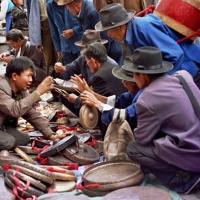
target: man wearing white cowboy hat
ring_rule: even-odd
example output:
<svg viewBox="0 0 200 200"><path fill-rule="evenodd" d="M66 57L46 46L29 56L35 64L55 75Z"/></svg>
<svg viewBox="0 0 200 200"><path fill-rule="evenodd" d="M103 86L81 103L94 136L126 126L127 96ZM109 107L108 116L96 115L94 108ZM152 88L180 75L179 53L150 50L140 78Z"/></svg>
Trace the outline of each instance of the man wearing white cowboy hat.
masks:
<svg viewBox="0 0 200 200"><path fill-rule="evenodd" d="M183 37L182 36L165 25L157 16L153 14L149 14L143 17L134 17L135 13L134 11L126 11L124 7L120 4L115 3L107 6L102 9L99 14L100 16L100 21L95 26L96 31L103 31L107 30L107 35L120 42L124 42L130 49L133 54L134 49L138 48L142 46L153 46L159 48L161 51L164 59L168 61L174 65L174 68L167 73L174 73L175 71L183 69L189 72L193 77L195 82L200 89L200 74L199 70L200 62L200 46L199 46L188 40L178 43L176 41Z"/></svg>
<svg viewBox="0 0 200 200"><path fill-rule="evenodd" d="M58 0L58 5L65 5L68 10L74 15L76 16L84 32L85 31L89 29L95 29L95 25L99 20L99 14L96 10L91 0ZM109 56L115 60L118 64L121 64L122 58L122 48L120 43L107 36L106 32L102 32L101 34L101 38L104 39L108 40L108 42L105 46L107 50Z"/></svg>
<svg viewBox="0 0 200 200"><path fill-rule="evenodd" d="M148 46L146 47L140 47L133 52L132 63L123 65L123 69L127 70L133 73L133 76L139 88L144 90L138 98L136 104L137 122L137 126L134 130L135 141L130 142L127 148L127 152L130 158L131 159L141 164L143 170L153 173L159 180L169 188L179 193L189 193L193 187L197 184L200 179L200 139L199 135L200 125L200 121L185 91L178 78L172 75L164 74L173 68L172 64L162 60L162 54L157 48ZM184 78L200 105L200 92L193 80L192 76L185 70L175 72ZM176 180L176 175L180 175L184 174L186 179Z"/></svg>

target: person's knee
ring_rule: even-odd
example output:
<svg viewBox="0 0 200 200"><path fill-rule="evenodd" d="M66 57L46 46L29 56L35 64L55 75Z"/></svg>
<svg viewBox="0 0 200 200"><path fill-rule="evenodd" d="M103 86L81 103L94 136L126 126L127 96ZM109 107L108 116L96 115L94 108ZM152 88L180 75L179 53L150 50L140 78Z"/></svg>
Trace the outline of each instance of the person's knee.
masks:
<svg viewBox="0 0 200 200"><path fill-rule="evenodd" d="M132 141L128 144L127 149L127 154L130 159L133 160L137 157L137 151L138 153L137 148L135 148L137 144L137 142L136 141Z"/></svg>
<svg viewBox="0 0 200 200"><path fill-rule="evenodd" d="M4 139L4 140L0 145L0 150L9 150L13 149L13 148L15 144L15 138L13 137L8 137Z"/></svg>
<svg viewBox="0 0 200 200"><path fill-rule="evenodd" d="M24 146L25 146L29 144L30 140L30 136L28 134L24 134L26 135L23 135L23 139L19 142L22 143L19 145ZM17 146L18 146L18 145L17 144Z"/></svg>

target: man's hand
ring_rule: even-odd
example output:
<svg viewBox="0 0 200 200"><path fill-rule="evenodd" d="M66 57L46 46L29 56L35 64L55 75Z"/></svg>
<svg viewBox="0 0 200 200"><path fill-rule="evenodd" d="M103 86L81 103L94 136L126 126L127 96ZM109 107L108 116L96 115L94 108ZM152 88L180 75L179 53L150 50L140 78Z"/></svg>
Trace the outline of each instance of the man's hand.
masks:
<svg viewBox="0 0 200 200"><path fill-rule="evenodd" d="M75 33L73 29L69 29L62 32L64 33L60 34L67 39L71 38Z"/></svg>
<svg viewBox="0 0 200 200"><path fill-rule="evenodd" d="M72 75L70 81L77 85L76 87L71 87L77 89L81 92L85 91L83 90L91 91L91 89L85 80L85 79L80 77L80 74L79 76L75 74L73 77Z"/></svg>
<svg viewBox="0 0 200 200"><path fill-rule="evenodd" d="M89 105L90 106L94 107L98 109L98 108L102 103L102 102L98 100L95 96L95 95L90 92L86 91L85 91L81 94L80 98L82 103L85 104Z"/></svg>
<svg viewBox="0 0 200 200"><path fill-rule="evenodd" d="M54 66L54 69L57 74L61 73L65 71L66 71L66 69L61 62L56 62Z"/></svg>
<svg viewBox="0 0 200 200"><path fill-rule="evenodd" d="M63 95L69 102L74 103L75 103L75 101L78 96L72 93L68 95L67 96Z"/></svg>
<svg viewBox="0 0 200 200"><path fill-rule="evenodd" d="M54 140L58 139L62 139L66 137L66 133L59 134L59 135L55 133L53 134L49 137L49 139L54 141Z"/></svg>
<svg viewBox="0 0 200 200"><path fill-rule="evenodd" d="M39 52L43 52L43 46L36 46L36 48Z"/></svg>
<svg viewBox="0 0 200 200"><path fill-rule="evenodd" d="M47 91L53 89L53 86L52 85L54 82L53 78L50 76L47 77L40 83L35 91L39 94L37 95L42 95L43 94Z"/></svg>
<svg viewBox="0 0 200 200"><path fill-rule="evenodd" d="M9 62L10 60L14 58L14 56L7 56L6 53L2 53L1 55L0 53L0 60L3 62Z"/></svg>

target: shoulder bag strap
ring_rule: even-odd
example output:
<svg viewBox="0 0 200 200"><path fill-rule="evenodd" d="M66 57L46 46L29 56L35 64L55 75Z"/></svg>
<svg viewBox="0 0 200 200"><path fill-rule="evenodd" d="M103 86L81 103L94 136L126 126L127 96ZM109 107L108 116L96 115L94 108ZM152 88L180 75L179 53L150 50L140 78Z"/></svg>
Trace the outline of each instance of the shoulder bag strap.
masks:
<svg viewBox="0 0 200 200"><path fill-rule="evenodd" d="M196 99L190 88L184 78L180 75L175 75L180 81L183 86L183 87L189 98L191 102L195 112L199 119L200 119L200 108L199 104Z"/></svg>

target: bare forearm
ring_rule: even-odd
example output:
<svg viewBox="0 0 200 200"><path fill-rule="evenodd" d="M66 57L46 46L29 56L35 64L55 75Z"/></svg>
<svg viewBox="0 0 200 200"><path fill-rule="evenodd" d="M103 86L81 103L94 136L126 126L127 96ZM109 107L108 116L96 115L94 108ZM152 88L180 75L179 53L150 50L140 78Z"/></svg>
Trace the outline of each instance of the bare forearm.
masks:
<svg viewBox="0 0 200 200"><path fill-rule="evenodd" d="M94 92L95 91L90 91L93 93L91 94L95 94L94 95L97 99L103 103L105 103L106 105L107 101L107 97L106 97Z"/></svg>

